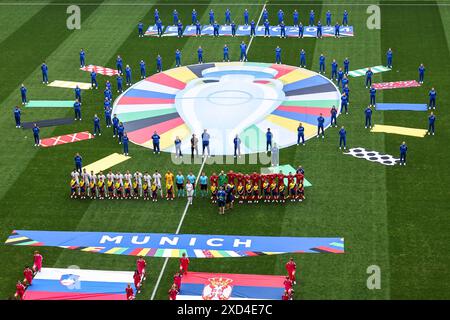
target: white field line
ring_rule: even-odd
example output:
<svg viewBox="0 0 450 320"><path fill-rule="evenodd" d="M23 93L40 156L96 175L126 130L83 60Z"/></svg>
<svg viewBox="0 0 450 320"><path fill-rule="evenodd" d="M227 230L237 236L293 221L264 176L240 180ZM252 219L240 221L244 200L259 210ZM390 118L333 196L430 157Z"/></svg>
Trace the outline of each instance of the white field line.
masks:
<svg viewBox="0 0 450 320"><path fill-rule="evenodd" d="M150 300L154 300L155 296L164 273L169 259L169 257L166 257L162 268L159 275L153 291ZM189 201L188 199L184 210L184 211L180 220L177 228L175 234L179 234L186 215L189 207ZM204 159L201 166L196 178L195 185L196 186L198 185L198 181L208 157L205 155Z"/></svg>

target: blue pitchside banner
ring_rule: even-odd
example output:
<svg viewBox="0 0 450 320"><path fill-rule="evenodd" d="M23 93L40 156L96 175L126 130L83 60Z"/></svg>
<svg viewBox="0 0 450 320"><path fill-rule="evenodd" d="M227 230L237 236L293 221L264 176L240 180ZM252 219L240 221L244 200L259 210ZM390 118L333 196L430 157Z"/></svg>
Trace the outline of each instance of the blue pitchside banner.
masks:
<svg viewBox="0 0 450 320"><path fill-rule="evenodd" d="M111 254L137 255L178 257L184 252L193 257L205 258L214 257L235 257L268 254L295 253L315 253L319 252L338 253L344 253L344 239L338 237L334 238L279 237L245 236L221 235L187 234L176 235L172 234L138 233L96 232L33 231L26 230L15 230L4 244L11 245L48 246Z"/></svg>
<svg viewBox="0 0 450 320"><path fill-rule="evenodd" d="M316 37L317 33L317 26L304 26L303 37ZM240 25L236 27L236 36L250 36L250 26ZM286 26L285 29L287 37L299 37L299 28L295 26ZM340 36L344 37L353 36L353 26L340 26ZM178 32L177 26L169 26L163 30L163 36L177 36ZM219 36L232 36L231 25L221 25L219 31ZM196 36L196 26L192 25L184 26L183 36ZM327 27L323 25L322 30L323 37L334 37L334 26ZM269 26L270 37L279 37L282 29L278 26ZM205 25L201 27L201 35L213 35L214 29L212 25ZM151 24L144 35L151 36L157 36L157 27ZM255 30L255 36L264 36L265 32L265 26L257 26Z"/></svg>

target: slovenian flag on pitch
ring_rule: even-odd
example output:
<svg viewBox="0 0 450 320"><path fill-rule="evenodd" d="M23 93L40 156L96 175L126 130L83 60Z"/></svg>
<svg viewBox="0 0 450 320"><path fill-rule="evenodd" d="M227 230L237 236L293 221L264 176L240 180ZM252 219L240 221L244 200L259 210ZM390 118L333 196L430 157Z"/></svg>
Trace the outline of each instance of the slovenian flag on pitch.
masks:
<svg viewBox="0 0 450 320"><path fill-rule="evenodd" d="M182 278L181 289L177 296L177 300L271 300L281 300L284 290L284 276L264 275L240 274L220 274L196 272L190 272Z"/></svg>
<svg viewBox="0 0 450 320"><path fill-rule="evenodd" d="M24 296L24 300L126 300L126 296L125 289L129 283L133 284L133 272L93 270L46 268L42 268L41 272L35 276L31 286L28 287Z"/></svg>

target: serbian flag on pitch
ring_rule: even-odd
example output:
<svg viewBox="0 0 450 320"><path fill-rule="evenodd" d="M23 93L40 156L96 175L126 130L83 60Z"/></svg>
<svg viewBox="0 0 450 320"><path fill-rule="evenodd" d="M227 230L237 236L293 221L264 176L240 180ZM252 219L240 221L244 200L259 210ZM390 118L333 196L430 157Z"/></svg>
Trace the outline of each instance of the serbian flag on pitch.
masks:
<svg viewBox="0 0 450 320"><path fill-rule="evenodd" d="M281 300L284 290L284 276L264 275L240 274L219 274L196 272L189 272L187 275L183 276L180 290L176 300L253 300L257 299L262 300Z"/></svg>
<svg viewBox="0 0 450 320"><path fill-rule="evenodd" d="M35 276L31 286L28 287L24 296L24 300L126 300L126 296L125 289L129 283L133 284L133 272L93 270L46 268L42 268L41 272Z"/></svg>

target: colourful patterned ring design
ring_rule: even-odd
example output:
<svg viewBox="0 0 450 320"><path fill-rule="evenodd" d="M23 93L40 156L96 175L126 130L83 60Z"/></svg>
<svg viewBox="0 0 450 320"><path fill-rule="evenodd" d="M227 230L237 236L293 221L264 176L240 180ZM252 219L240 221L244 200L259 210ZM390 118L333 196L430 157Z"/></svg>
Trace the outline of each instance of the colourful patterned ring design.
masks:
<svg viewBox="0 0 450 320"><path fill-rule="evenodd" d="M298 123L302 122L305 129L305 139L315 137L317 133L317 117L322 113L325 119L325 128L329 127L331 119L330 112L333 105L340 110L340 92L332 81L312 71L294 66L246 62L233 62L229 63L210 63L186 66L167 70L153 75L135 84L115 100L113 111L123 123L131 142L152 149L151 137L155 131L161 136L160 147L162 151L174 152L174 141L177 135L182 141L182 150L186 153L190 153L190 138L194 132L200 140L202 131L206 128L211 136L210 145L212 155L230 155L234 154L233 139L238 133L242 141L241 152L245 154L265 151L266 145L265 133L269 127L273 134L273 142L282 148L296 144Z"/></svg>

